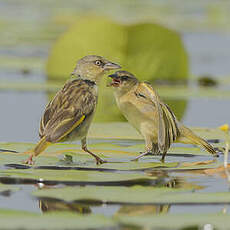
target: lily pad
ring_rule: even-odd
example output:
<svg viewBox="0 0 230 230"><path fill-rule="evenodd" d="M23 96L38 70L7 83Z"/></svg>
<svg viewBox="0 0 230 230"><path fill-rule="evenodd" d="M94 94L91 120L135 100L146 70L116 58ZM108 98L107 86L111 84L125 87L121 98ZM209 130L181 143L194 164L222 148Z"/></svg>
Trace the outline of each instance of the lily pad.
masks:
<svg viewBox="0 0 230 230"><path fill-rule="evenodd" d="M103 17L88 16L88 17L79 18L76 24L72 25L70 29L59 38L52 48L47 64L47 71L48 79L62 80L66 80L76 64L76 61L84 56L91 54L95 54L100 55L120 64L122 68L135 73L140 80L166 79L175 80L188 78L188 58L181 37L177 32L154 23L122 24ZM105 87L106 76L101 85L102 88L99 97L99 102L95 119L98 121L115 121L124 120L117 108L114 102L112 90ZM103 108L107 108L106 115Z"/></svg>
<svg viewBox="0 0 230 230"><path fill-rule="evenodd" d="M158 215L132 216L122 215L116 219L122 224L127 227L136 227L148 229L169 229L170 224L170 229L198 229L226 229L226 226L229 226L230 222L230 214L223 214L217 213L219 214L181 214L179 215L175 214L171 214L163 215L165 214Z"/></svg>
<svg viewBox="0 0 230 230"><path fill-rule="evenodd" d="M140 151L143 151L144 147L144 140L140 141L142 137L127 123L115 123L111 124L94 124L90 132L89 136L95 138L101 138L90 141L95 143L89 144L89 148L97 155L108 161L108 163L97 166L94 159L88 154L81 150L81 146L77 144L66 144L62 143L54 144L47 148L45 152L36 158L36 164L32 167L21 164L28 156L28 154L22 153L34 148L35 144L27 143L1 143L1 148L16 151L19 153L5 152L0 152L0 165L18 169L27 169L31 168L38 170L58 170L79 170L104 172L119 171L140 171L160 169L165 170L177 170L200 169L216 168L220 166L222 162L214 161L206 164L182 165L183 161L171 157L185 157L206 156L212 158L210 154L205 151L190 146L180 147L171 147L168 153L165 163L160 162L160 156L146 156L137 161L131 161L134 157L138 156ZM217 129L195 129L194 131L204 137L209 138L215 138L219 139L224 138L224 133ZM67 155L72 161L67 161Z"/></svg>
<svg viewBox="0 0 230 230"><path fill-rule="evenodd" d="M211 204L209 203L216 204L224 203L229 204L230 202L230 193L226 192L218 193L202 193L187 191L183 189L162 188L148 187L135 186L129 187L102 187L71 187L52 189L44 189L33 192L33 196L34 195L40 198L52 198L62 200L69 202L81 202L85 201L92 202L111 203L134 204L202 204Z"/></svg>
<svg viewBox="0 0 230 230"><path fill-rule="evenodd" d="M27 230L54 229L58 230L67 229L104 229L116 227L116 223L112 219L105 217L101 215L94 215L92 214L84 216L77 214L63 212L63 213L57 212L59 213L47 213L42 215L28 212L24 212L8 210L0 210L1 225L1 229L12 230L12 229L16 230L23 229Z"/></svg>
<svg viewBox="0 0 230 230"><path fill-rule="evenodd" d="M52 49L47 65L47 73L50 78L60 79L66 78L73 68L77 60L86 55L91 54L96 54L101 55L118 62L126 69L138 74L140 78L147 80L155 78L175 79L182 78L186 78L188 73L188 63L187 54L184 48L183 43L178 33L174 31L157 24L145 23L127 25L118 23L102 17L89 16L80 18L66 33L61 36ZM164 67L167 62L167 68ZM177 53L176 57L173 53ZM97 36L94 36L96 32Z"/></svg>
<svg viewBox="0 0 230 230"><path fill-rule="evenodd" d="M91 145L91 150L96 154L109 162L101 165L96 165L94 160L91 156L80 149L80 146L76 145L68 144L55 144L49 148L43 153L39 156L35 158L36 163L32 168L38 168L43 166L43 168L52 166L57 167L69 169L73 168L80 169L85 169L89 168L94 169L99 171L108 170L120 170L125 171L135 170L142 171L146 169L153 168L160 168L164 169L171 168L177 168L181 165L179 162L172 159L171 156L182 157L194 157L198 155L201 156L209 156L212 160L212 156L208 152L202 151L198 148L184 147L172 147L169 152L166 159L170 159L164 163L160 162L161 156L157 156L151 155L143 157L137 161L132 161L134 157L138 156L140 151L145 147L137 145L137 146L124 147L113 145L105 144L97 144ZM16 164L18 165L22 165L24 161L28 158L28 154L24 153L20 153L2 152L0 155L0 165L8 165L8 166ZM12 144L12 149L18 149L18 151L24 151L30 149L35 145L27 144ZM71 159L71 163L65 160L67 154ZM211 164L218 166L216 161ZM10 147L8 143L7 145L8 149ZM29 168L30 166L24 166ZM200 167L198 164L198 168Z"/></svg>
<svg viewBox="0 0 230 230"><path fill-rule="evenodd" d="M85 184L98 184L98 185L109 182L114 183L118 185L123 182L128 184L130 182L138 183L138 182L142 183L146 182L147 183L152 181L157 177L150 177L146 175L135 173L121 174L117 173L105 172L83 171L71 170L57 170L27 169L10 169L6 170L0 170L1 177L5 178L7 177L11 178L26 179L31 179L40 182L45 182L49 181L56 182L73 182L76 184L84 185Z"/></svg>

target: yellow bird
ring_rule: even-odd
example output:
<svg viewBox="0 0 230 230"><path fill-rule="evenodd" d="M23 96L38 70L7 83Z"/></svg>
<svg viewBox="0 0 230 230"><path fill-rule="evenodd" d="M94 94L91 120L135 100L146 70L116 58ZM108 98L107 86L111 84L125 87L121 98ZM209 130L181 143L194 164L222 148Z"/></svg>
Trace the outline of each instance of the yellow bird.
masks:
<svg viewBox="0 0 230 230"><path fill-rule="evenodd" d="M107 71L121 68L119 65L111 62L102 57L94 55L90 55L84 57L78 61L75 69L72 74L74 78L66 82L62 89L57 93L47 106L41 119L39 132L40 140L34 149L32 153L25 163L29 164L33 164L33 157L38 155L44 151L49 145L54 143L68 141L77 140L80 138L83 150L93 156L96 160L97 165L98 164L106 162L87 149L86 138L96 107L98 94L98 89L97 85L99 84L101 78Z"/></svg>
<svg viewBox="0 0 230 230"><path fill-rule="evenodd" d="M149 153L156 154L162 153L162 159L163 161L168 150L173 142L178 142L188 144L194 144L202 147L214 156L219 156L211 145L203 139L199 137L178 121L171 109L163 102L161 100L156 92L149 83L143 82L139 82L137 78L132 74L126 71L117 71L117 72L108 76L113 79L110 85L114 88L114 93L117 105L130 124L136 128L145 140L145 151L133 160L136 160Z"/></svg>

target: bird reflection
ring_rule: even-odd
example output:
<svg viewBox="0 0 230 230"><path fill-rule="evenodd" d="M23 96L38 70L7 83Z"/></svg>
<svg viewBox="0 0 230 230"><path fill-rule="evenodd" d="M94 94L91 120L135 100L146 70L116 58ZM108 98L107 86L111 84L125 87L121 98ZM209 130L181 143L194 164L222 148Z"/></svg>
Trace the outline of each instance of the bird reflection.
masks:
<svg viewBox="0 0 230 230"><path fill-rule="evenodd" d="M66 211L72 212L74 213L87 214L91 213L91 208L90 210L89 206L80 204L71 203L67 203L60 201L43 200L39 200L39 207L43 213L47 212Z"/></svg>
<svg viewBox="0 0 230 230"><path fill-rule="evenodd" d="M121 207L115 215L119 215L123 214L131 216L149 215L152 215L165 214L169 212L170 208L171 205L125 205Z"/></svg>
<svg viewBox="0 0 230 230"><path fill-rule="evenodd" d="M157 177L157 180L151 186L158 188L175 188L196 189L194 190L202 189L203 187L194 183L188 182L185 178L181 177L173 177L169 176L168 172L164 170L148 170L146 173L150 176ZM91 203L91 205L82 203L67 203L63 201L60 201L48 199L39 199L39 207L43 213L47 212L58 211L66 211L74 213L83 214L89 214L95 211L90 210L96 205ZM147 204L139 205L127 204L125 205L121 205L118 210L114 215L117 216L123 214L131 216L142 215L152 215L165 214L169 212L171 205L169 204ZM109 209L112 205L108 204L105 206Z"/></svg>

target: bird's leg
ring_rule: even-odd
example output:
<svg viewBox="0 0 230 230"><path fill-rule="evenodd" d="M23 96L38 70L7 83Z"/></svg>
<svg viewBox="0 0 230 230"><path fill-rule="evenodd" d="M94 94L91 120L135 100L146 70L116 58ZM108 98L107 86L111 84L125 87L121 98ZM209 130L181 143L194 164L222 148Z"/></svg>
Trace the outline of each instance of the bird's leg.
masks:
<svg viewBox="0 0 230 230"><path fill-rule="evenodd" d="M142 153L138 156L131 160L132 161L136 161L140 158L151 153L152 152L144 152Z"/></svg>
<svg viewBox="0 0 230 230"><path fill-rule="evenodd" d="M140 155L136 157L132 160L130 161L136 161L140 158L146 155L150 154L152 155L153 144L152 143L151 139L148 137L146 137L145 140L145 151L140 154Z"/></svg>
<svg viewBox="0 0 230 230"><path fill-rule="evenodd" d="M100 164L106 163L106 161L101 159L101 158L96 155L87 149L87 147L86 138L85 138L81 140L82 148L84 151L88 153L96 159L96 163L97 165Z"/></svg>
<svg viewBox="0 0 230 230"><path fill-rule="evenodd" d="M154 143L152 143L152 153L155 155L159 155L160 153L157 142L156 144Z"/></svg>
<svg viewBox="0 0 230 230"><path fill-rule="evenodd" d="M32 165L34 164L33 157L34 156L32 152L32 155L31 153L27 160L23 162L23 163L27 164Z"/></svg>
<svg viewBox="0 0 230 230"><path fill-rule="evenodd" d="M165 157L167 153L167 152L168 151L162 153L162 155L161 162L164 163Z"/></svg>

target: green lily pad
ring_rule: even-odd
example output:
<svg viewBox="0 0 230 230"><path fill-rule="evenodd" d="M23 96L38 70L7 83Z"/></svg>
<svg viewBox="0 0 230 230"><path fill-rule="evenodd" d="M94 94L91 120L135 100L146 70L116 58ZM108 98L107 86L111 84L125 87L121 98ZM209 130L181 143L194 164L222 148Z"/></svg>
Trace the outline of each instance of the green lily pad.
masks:
<svg viewBox="0 0 230 230"><path fill-rule="evenodd" d="M131 173L123 174L108 172L81 171L77 170L48 170L36 169L10 169L6 170L0 170L1 177L5 177L22 179L30 179L42 182L44 181L67 182L73 182L76 184L97 184L109 182L124 182L132 181L137 183L140 182L147 182L153 180L157 177L151 177L143 174L137 173Z"/></svg>
<svg viewBox="0 0 230 230"><path fill-rule="evenodd" d="M116 218L123 226L130 227L136 227L148 229L170 229L177 229L175 230L182 229L205 229L205 227L208 229L228 229L226 228L230 223L230 214L224 214L218 213L216 214L179 214L181 215L175 214L169 214L165 215L165 214L158 215L132 216L122 215Z"/></svg>
<svg viewBox="0 0 230 230"><path fill-rule="evenodd" d="M110 203L151 204L200 204L217 203L215 204L224 203L230 203L230 193L226 192L218 193L202 193L187 191L183 189L164 188L146 187L137 186L127 187L102 187L71 187L52 189L44 189L33 192L33 196L34 195L40 198L51 198L68 201L69 202L90 201L95 202L101 201L103 203Z"/></svg>
<svg viewBox="0 0 230 230"><path fill-rule="evenodd" d="M60 213L62 212L54 213L46 213L42 215L28 212L15 211L9 210L4 210L0 209L1 229L12 230L12 229L17 230L21 229L30 230L37 230L44 229L42 230L51 229L61 230L64 229L104 229L116 227L116 223L110 218L100 215L94 215L92 214L84 216L77 214L66 212Z"/></svg>
<svg viewBox="0 0 230 230"><path fill-rule="evenodd" d="M84 216L79 214L66 212L54 212L42 214L38 214L20 211L6 210L0 209L1 227L2 229L11 230L23 229L27 230L54 229L110 229L122 227L129 229L141 228L156 229L168 229L169 224L170 222L170 229L199 228L206 226L214 227L218 229L225 229L229 224L230 214L179 214L166 214L154 215L130 216L122 214L112 218L94 214L84 215Z"/></svg>
<svg viewBox="0 0 230 230"><path fill-rule="evenodd" d="M71 149L72 145L68 146L68 144L64 145L65 149L58 149L58 146L53 147L46 152L35 158L35 165L31 166L33 168L38 168L43 166L43 168L51 166L58 167L66 167L69 169L73 168L80 169L95 169L95 171L117 170L128 171L133 170L137 170L142 171L149 168L168 168L175 167L179 164L177 162L173 162L161 163L160 160L153 156L152 156L146 161L131 161L137 154L128 151L124 152L117 150L103 150L102 147L100 151L93 148L91 149L99 156L108 161L109 162L101 165L96 165L95 160L90 155L86 153L81 150ZM8 166L16 164L15 168L26 167L30 167L23 164L23 160L24 161L28 158L28 154L18 153L2 152L0 155L0 165L8 165ZM71 156L72 162L65 161L65 155ZM103 151L103 154L99 153Z"/></svg>
<svg viewBox="0 0 230 230"><path fill-rule="evenodd" d="M73 167L90 168L102 169L123 170L142 170L150 168L160 168L164 169L169 168L178 168L179 164L178 159L174 162L172 156L182 156L184 157L189 156L189 157L198 155L201 156L207 156L212 159L211 155L205 151L201 151L199 148L183 147L173 147L169 150L167 158L165 164L160 161L161 157L152 155L147 156L143 157L137 161L130 161L138 156L140 151L145 147L141 145L127 147L123 147L114 145L105 144L97 144L91 145L91 150L96 154L109 162L101 165L96 165L94 160L91 156L80 149L80 146L76 145L68 144L55 144L49 148L42 154L35 158L35 163L34 168L41 166ZM28 154L24 153L0 152L0 165L17 164L22 164L28 158ZM11 150L24 151L30 149L35 145L27 144L29 145L18 143L20 144L6 144L7 149L11 146ZM71 162L66 162L66 154L71 158ZM1 145L4 147L6 145Z"/></svg>
<svg viewBox="0 0 230 230"><path fill-rule="evenodd" d="M57 79L68 77L68 73L71 73L76 61L82 57L89 54L96 54L101 55L118 62L126 69L138 74L140 78L147 80L155 78L175 79L182 78L186 78L188 73L188 61L186 52L179 34L174 31L157 24L145 23L127 25L118 23L102 17L91 16L79 18L77 22L64 34L60 38L56 43L53 48L47 64L47 72L49 77ZM166 62L168 68L164 68ZM177 53L176 57L173 53ZM94 36L96 32L97 36Z"/></svg>
<svg viewBox="0 0 230 230"><path fill-rule="evenodd" d="M79 18L77 22L65 33L59 38L52 48L47 64L47 71L48 79L62 80L66 80L76 64L76 61L86 55L93 54L104 56L110 60L118 63L125 69L135 73L140 80L167 79L173 80L184 79L188 78L188 61L187 54L179 34L174 31L157 24L149 23L130 24L130 25L118 23L102 17L94 17L87 17ZM101 85L101 91L99 95L99 102L95 118L98 121L119 121L124 120L115 103L111 103L114 99L112 93L112 89L105 87L106 76ZM108 108L105 115L104 108ZM97 36L94 36L96 32Z"/></svg>
<svg viewBox="0 0 230 230"><path fill-rule="evenodd" d="M89 144L89 148L96 154L102 158L108 161L108 163L97 166L94 159L88 154L81 150L81 146L77 144L68 144L60 143L54 144L47 148L44 153L35 158L36 164L31 168L38 169L73 169L77 170L82 169L98 171L108 171L115 170L130 171L134 170L141 171L148 169L178 170L183 169L199 169L219 167L221 163L217 161L202 165L203 164L193 165L185 168L180 162L174 160L172 156L181 157L202 156L213 157L205 151L190 146L180 147L171 147L166 158L166 162L164 163L160 162L160 156L145 156L138 161L131 161L134 157L138 156L140 151L143 151L144 147L144 142L140 145L141 136L127 123L113 123L111 124L94 124L90 132L89 136L94 138L96 137L101 139L99 140L94 140L95 144ZM0 165L4 166L5 165L12 167L24 169L29 167L22 164L22 162L28 158L28 154L22 153L34 148L35 144L27 143L1 143L1 148L16 151L20 153L4 152L0 152ZM221 130L215 129L194 129L194 131L204 137L208 138L223 139L225 134ZM70 157L72 161L66 161L66 156ZM113 140L108 138L112 136Z"/></svg>

